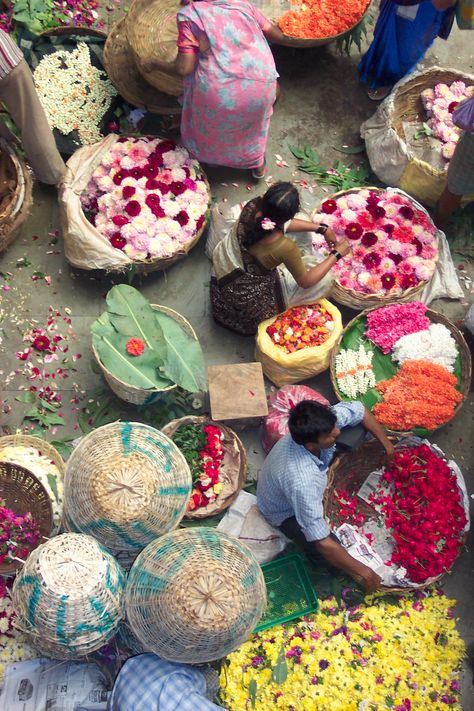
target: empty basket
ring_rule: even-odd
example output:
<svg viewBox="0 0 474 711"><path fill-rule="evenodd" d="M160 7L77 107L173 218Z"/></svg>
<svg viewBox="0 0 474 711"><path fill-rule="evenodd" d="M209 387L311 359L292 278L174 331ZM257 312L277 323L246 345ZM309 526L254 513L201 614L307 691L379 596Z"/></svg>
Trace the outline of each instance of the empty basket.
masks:
<svg viewBox="0 0 474 711"><path fill-rule="evenodd" d="M125 600L127 623L144 648L167 660L191 663L203 663L224 657L245 641L255 627L265 608L266 600L265 583L261 569L250 550L233 537L209 528L195 528L175 531L148 545L137 558L131 569L127 583Z"/></svg>
<svg viewBox="0 0 474 711"><path fill-rule="evenodd" d="M186 511L191 491L191 474L185 459L174 443L161 432L141 423L117 422L95 429L80 442L67 463L64 507L67 527L71 530L94 535L111 551L133 551L137 553L157 537L177 527Z"/></svg>
<svg viewBox="0 0 474 711"><path fill-rule="evenodd" d="M122 607L125 578L120 565L93 537L72 533L67 533L53 538L33 551L15 580L13 591L13 605L17 613L16 626L28 635L28 639L44 656L61 659L66 658L72 659L82 657L100 648L114 635L122 616Z"/></svg>

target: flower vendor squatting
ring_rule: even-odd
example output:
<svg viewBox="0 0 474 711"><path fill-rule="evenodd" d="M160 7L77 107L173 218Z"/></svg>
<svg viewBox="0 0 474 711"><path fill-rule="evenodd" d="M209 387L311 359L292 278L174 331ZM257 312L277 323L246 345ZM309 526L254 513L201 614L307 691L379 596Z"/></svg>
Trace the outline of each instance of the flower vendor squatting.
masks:
<svg viewBox="0 0 474 711"><path fill-rule="evenodd" d="M270 524L277 527L289 538L302 547L312 559L326 562L350 575L369 592L378 589L381 581L378 575L367 566L350 556L329 528L324 518L323 497L327 482L328 467L337 452L352 449L351 441L363 439L367 431L376 437L385 449L387 463L391 462L394 455L394 448L383 428L361 402L341 402L332 407L306 400L297 404L290 414L288 423L289 433L276 443L264 462L257 484L257 506Z"/></svg>

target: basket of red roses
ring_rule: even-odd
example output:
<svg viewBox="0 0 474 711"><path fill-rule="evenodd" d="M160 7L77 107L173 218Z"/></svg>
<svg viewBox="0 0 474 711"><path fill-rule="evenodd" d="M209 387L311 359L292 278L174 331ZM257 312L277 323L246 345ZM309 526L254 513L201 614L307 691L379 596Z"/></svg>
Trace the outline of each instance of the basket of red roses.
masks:
<svg viewBox="0 0 474 711"><path fill-rule="evenodd" d="M350 240L353 250L333 267L335 279L331 295L337 302L357 310L383 305L392 301L402 302L411 301L421 293L434 274L438 257L438 231L426 210L405 192L395 189L383 189L371 187L338 192L323 202L315 214L332 228L338 238ZM314 235L313 246L318 251L327 251L327 245L321 241L321 235Z"/></svg>
<svg viewBox="0 0 474 711"><path fill-rule="evenodd" d="M186 516L190 518L205 518L222 512L234 501L246 480L247 466L247 458L245 449L239 437L227 426L216 423L204 416L187 416L170 422L161 429L179 448L189 465L193 480L193 488Z"/></svg>
<svg viewBox="0 0 474 711"><path fill-rule="evenodd" d="M449 461L439 448L426 440L414 437L402 440L395 445L395 455L392 465L382 466L384 451L378 441L366 442L355 451L337 458L329 469L324 505L326 517L332 529L351 554L362 551L372 563L386 589L401 591L428 586L440 580L444 574L450 571L461 551L469 528L469 501L462 473L454 461Z"/></svg>

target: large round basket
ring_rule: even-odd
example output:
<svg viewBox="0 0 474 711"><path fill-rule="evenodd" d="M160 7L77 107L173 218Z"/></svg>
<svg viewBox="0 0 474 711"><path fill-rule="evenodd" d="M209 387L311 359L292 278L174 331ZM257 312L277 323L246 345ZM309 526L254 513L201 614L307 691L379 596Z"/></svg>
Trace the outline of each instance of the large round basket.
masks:
<svg viewBox="0 0 474 711"><path fill-rule="evenodd" d="M52 539L35 550L30 556L15 581L13 589L13 604L17 614L16 626L28 635L28 641L45 656L60 659L74 659L83 657L100 648L114 635L122 617L122 608L125 577L119 564L93 537L73 533L66 533Z"/></svg>
<svg viewBox="0 0 474 711"><path fill-rule="evenodd" d="M260 566L250 550L233 537L209 528L195 528L171 533L151 543L137 558L130 572L126 586L125 604L127 623L144 648L167 660L188 663L203 663L224 657L245 641L257 624L266 606L266 586Z"/></svg>
<svg viewBox="0 0 474 711"><path fill-rule="evenodd" d="M52 505L53 526L52 533L57 533L61 524L63 504L65 465L63 460L58 451L50 444L44 440L33 436L19 434L8 436L0 437L0 456L3 460L10 461L29 470L40 482L46 490ZM46 459L47 467L43 466Z"/></svg>
<svg viewBox="0 0 474 711"><path fill-rule="evenodd" d="M152 57L165 61L173 61L177 54L177 44L178 34L176 16L182 7L180 0L133 0L125 21L125 28L129 44L135 58L136 65L146 81L157 89L173 96L179 96L183 91L183 81L180 77L169 75L159 71L143 72L140 66L140 62L147 58Z"/></svg>
<svg viewBox="0 0 474 711"><path fill-rule="evenodd" d="M470 391L472 372L472 358L470 350L462 334L459 330L447 317L440 313L430 309L426 309L426 315L432 323L438 323L444 325L450 332L456 343L459 353L459 374L458 378L459 384L458 388L463 396L463 400L455 407L452 417L439 427L442 427L454 418L462 407ZM336 397L340 400L349 399L342 394L338 388L336 375L335 364L336 357L340 350L344 335L356 324L366 318L369 313L376 309L366 309L359 314L347 324L333 349L331 353L330 368L330 373L331 381ZM396 436L405 436L409 434L419 434L416 432L387 430ZM359 396L359 399L364 400L364 396Z"/></svg>
<svg viewBox="0 0 474 711"><path fill-rule="evenodd" d="M215 422L204 416L187 416L171 421L162 428L162 432L172 439L177 430L183 425L194 424L203 426L209 424L219 427L223 435L222 443L224 451L224 457L219 468L219 480L222 485L222 489L215 501L199 509L187 512L186 517L194 519L202 519L222 512L235 500L246 480L247 468L247 458L246 451L241 441L234 431L226 426Z"/></svg>
<svg viewBox="0 0 474 711"><path fill-rule="evenodd" d="M1 462L0 463L0 501L5 502L6 509L10 509L17 515L23 515L29 512L38 525L41 539L35 544L21 544L21 548L26 548L30 551L34 550L43 540L51 536L53 525L53 516L52 507L48 492L34 474L26 468L10 462ZM12 575L23 563L19 558L10 562L0 563L0 575Z"/></svg>
<svg viewBox="0 0 474 711"><path fill-rule="evenodd" d="M161 432L141 423L117 422L96 429L82 439L68 460L65 485L65 522L68 529L96 536L110 551L133 551L137 553L155 538L176 528L186 512L191 491L191 476L189 468L182 454L173 442Z"/></svg>
<svg viewBox="0 0 474 711"><path fill-rule="evenodd" d="M133 53L129 44L125 30L125 19L122 19L113 26L106 41L103 56L104 66L111 81L119 93L127 102L133 106L145 109L149 112L162 115L176 115L181 113L181 107L177 100L156 88L145 80L137 67Z"/></svg>
<svg viewBox="0 0 474 711"><path fill-rule="evenodd" d="M284 45L289 47L302 48L308 48L324 46L341 39L356 29L366 18L370 10L372 0L368 0L366 9L358 21L351 27L345 31L329 37L306 39L285 35ZM287 11L296 9L294 5L288 0L258 0L253 2L269 20L277 24L280 17Z"/></svg>
<svg viewBox="0 0 474 711"><path fill-rule="evenodd" d="M116 396L125 401L135 405L148 405L156 402L176 389L177 385L171 385L161 390L145 389L139 388L121 381L106 369L101 362L96 349L92 346L93 355L95 359L102 371L107 383ZM172 318L179 323L186 332L194 339L198 340L196 333L189 322L182 315L170 308L160 305L152 304L153 308L164 313Z"/></svg>
<svg viewBox="0 0 474 711"><path fill-rule="evenodd" d="M428 283L427 281L420 282L416 285L405 290L400 294L395 295L388 292L384 295L374 294L366 294L341 286L338 282L334 281L329 297L341 304L358 311L369 308L376 307L380 307L396 300L399 304L415 300L420 294ZM331 196L323 200L336 199L346 195L357 193L364 189L379 194L388 191L381 188L375 187L366 187L362 188L353 188L349 190L336 192ZM406 194L403 194L412 201L414 207L429 216L425 209L410 196ZM316 215L320 215L318 208L313 212L312 217Z"/></svg>
<svg viewBox="0 0 474 711"><path fill-rule="evenodd" d="M442 83L449 85L455 81L463 81L468 85L474 85L474 76L458 70L433 67L418 73L411 79L404 80L393 92L393 99L389 125L404 144L410 164L401 179L400 186L407 189L423 203L433 206L445 188L447 179L445 169L436 167L421 159L414 152L406 138L403 123L416 123L421 124L426 121L426 113L421 98L421 92L429 88L434 88L437 84Z"/></svg>
<svg viewBox="0 0 474 711"><path fill-rule="evenodd" d="M6 250L14 240L20 227L27 218L32 202L32 188L33 182L31 174L23 160L17 154L13 146L4 140L0 138L0 162L2 177L2 197L0 201L0 253Z"/></svg>
<svg viewBox="0 0 474 711"><path fill-rule="evenodd" d="M325 516L331 528L335 529L345 521L340 515L341 506L334 494L338 489L343 490L350 496L355 496L370 473L379 469L384 453L382 445L376 440L365 442L355 450L337 457L331 465L328 472L328 482L324 497L324 508ZM383 590L390 592L408 592L413 589L422 589L440 580L444 575L439 575L438 577L429 579L423 584L413 584L409 587L384 587ZM358 509L369 519L378 519L377 511L359 498ZM397 449L404 447L403 440L395 445Z"/></svg>

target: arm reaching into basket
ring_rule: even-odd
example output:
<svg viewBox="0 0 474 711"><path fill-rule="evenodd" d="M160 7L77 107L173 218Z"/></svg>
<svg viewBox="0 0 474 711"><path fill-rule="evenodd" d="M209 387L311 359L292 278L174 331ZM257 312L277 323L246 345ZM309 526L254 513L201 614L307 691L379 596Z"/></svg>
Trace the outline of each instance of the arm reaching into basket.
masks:
<svg viewBox="0 0 474 711"><path fill-rule="evenodd" d="M164 61L156 58L150 57L143 59L140 63L141 69L147 73L157 70L173 76L185 77L193 73L197 62L197 55L190 53L185 53L179 52L174 61L170 62Z"/></svg>
<svg viewBox="0 0 474 711"><path fill-rule="evenodd" d="M350 576L365 589L366 593L370 593L379 589L381 585L381 578L370 568L357 560L350 555L338 541L329 536L323 539L311 542L317 554L323 556L326 561L335 567L341 569Z"/></svg>
<svg viewBox="0 0 474 711"><path fill-rule="evenodd" d="M386 452L384 464L390 465L392 463L395 451L394 446L387 436L384 428L366 407L362 423L366 430L368 430L382 445Z"/></svg>

